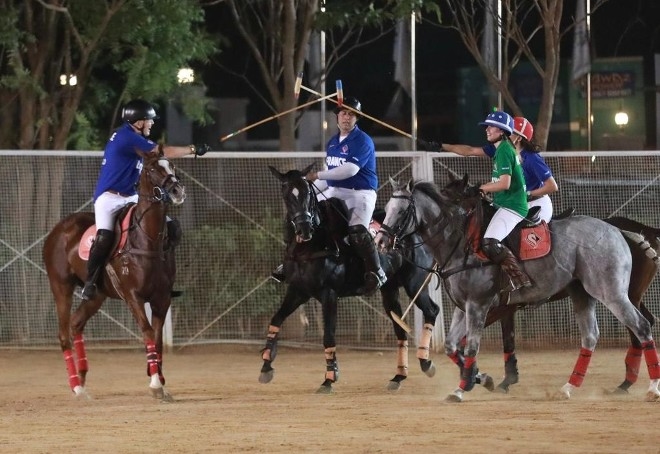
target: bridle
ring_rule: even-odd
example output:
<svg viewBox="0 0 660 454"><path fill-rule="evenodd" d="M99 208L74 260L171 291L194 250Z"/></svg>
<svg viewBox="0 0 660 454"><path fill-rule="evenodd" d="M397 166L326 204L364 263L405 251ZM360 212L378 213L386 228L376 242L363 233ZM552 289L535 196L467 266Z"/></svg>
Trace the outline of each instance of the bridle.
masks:
<svg viewBox="0 0 660 454"><path fill-rule="evenodd" d="M390 239L393 244L393 248L405 238L414 234L419 230L420 226L417 220L415 200L412 195L393 195L391 199L403 199L409 202L408 206L403 214L395 226L389 226L383 222L381 225L378 233L390 238Z"/></svg>
<svg viewBox="0 0 660 454"><path fill-rule="evenodd" d="M304 203L298 203L298 200L296 199L297 210L292 213L289 220L293 227L296 233L300 231L300 226L305 225L309 226L311 235L320 226L320 220L318 212L318 203L310 181L305 180L304 184L307 184L307 195ZM283 185L287 197L292 197L291 182L284 182Z"/></svg>

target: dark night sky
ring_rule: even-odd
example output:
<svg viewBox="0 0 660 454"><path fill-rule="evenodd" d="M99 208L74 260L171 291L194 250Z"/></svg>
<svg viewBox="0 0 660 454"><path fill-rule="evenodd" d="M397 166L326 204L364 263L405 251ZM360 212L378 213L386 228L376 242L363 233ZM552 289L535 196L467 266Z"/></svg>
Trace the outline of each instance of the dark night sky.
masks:
<svg viewBox="0 0 660 454"><path fill-rule="evenodd" d="M464 48L455 32L422 24L417 26L417 91L420 134L425 121L445 126L442 131L444 139L450 141L455 133L451 126L456 109L456 68L473 65L473 59ZM609 0L593 13L591 25L593 57L608 57L641 55L651 65L654 53L660 53L660 0ZM339 78L343 82L345 94L352 94L361 99L366 112L377 118L383 118L386 108L398 86L393 80L392 44L394 33L372 45L356 51L339 64L335 71L327 76L333 87L328 87L328 92L334 91L334 81ZM251 99L248 111L248 124L273 114L245 83L221 70L212 64L201 70L211 97L246 97ZM224 50L215 60L227 64L250 68L252 82L259 87L260 80L239 39L232 37L228 14L223 14L221 5L208 12L209 30L223 32L235 47ZM276 122L271 122L250 131L249 138L271 138L277 135ZM570 58L572 46L572 33L563 40L562 55L564 59ZM567 17L575 13L576 0L565 0L564 12ZM371 129L370 133L389 135L389 130L378 131ZM401 124L402 129L409 130L409 125ZM591 0L593 6L598 0Z"/></svg>

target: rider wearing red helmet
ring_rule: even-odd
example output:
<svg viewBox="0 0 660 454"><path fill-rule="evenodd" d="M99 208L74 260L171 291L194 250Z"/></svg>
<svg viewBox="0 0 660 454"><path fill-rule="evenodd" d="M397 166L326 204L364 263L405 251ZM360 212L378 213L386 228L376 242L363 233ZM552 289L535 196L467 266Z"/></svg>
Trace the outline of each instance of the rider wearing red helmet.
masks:
<svg viewBox="0 0 660 454"><path fill-rule="evenodd" d="M527 190L529 207L539 206L540 210L539 215L542 220L549 222L553 214L553 209L552 202L548 194L558 191L558 186L548 165L540 154L540 148L533 141L534 129L532 123L523 117L514 117L514 121L513 134L511 140L520 157Z"/></svg>
<svg viewBox="0 0 660 454"><path fill-rule="evenodd" d="M504 291L513 291L532 285L528 276L521 269L516 258L512 253L502 242L514 228L528 213L527 197L524 177L519 158L509 137L513 132L514 120L507 112L497 111L489 114L484 121L478 124L486 128L487 145L483 147L474 147L466 145L452 144L439 144L442 149L464 156L487 156L492 158L494 162L491 182L480 185L480 190L487 193L493 193L493 202L497 209L487 228L481 243L482 251L495 263L500 264L502 268L510 278L510 286Z"/></svg>

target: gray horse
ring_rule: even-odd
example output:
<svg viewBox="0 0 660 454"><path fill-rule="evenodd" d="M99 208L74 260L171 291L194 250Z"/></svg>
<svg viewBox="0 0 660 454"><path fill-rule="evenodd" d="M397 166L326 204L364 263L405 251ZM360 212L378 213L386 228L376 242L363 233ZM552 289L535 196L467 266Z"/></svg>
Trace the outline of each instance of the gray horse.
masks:
<svg viewBox="0 0 660 454"><path fill-rule="evenodd" d="M598 219L586 216L574 216L563 220L553 221L550 226L554 247L548 256L524 262L522 266L533 282L533 286L511 293L509 303L514 304L545 300L563 289L567 290L572 300L581 338L580 354L569 380L560 390L559 397L569 398L573 390L581 385L599 336L595 307L600 300L641 342L650 378L646 401L660 401L660 363L649 323L629 299L628 291L632 262L631 253L624 237L618 229ZM465 314L463 325L459 325L459 319L453 320L445 345L448 356L459 348L460 333L466 332L465 358L462 366L459 387L446 398L450 401L463 401L464 393L474 388L477 371L476 358L488 310L500 302L500 269L496 266L487 266L472 253L467 253L470 239L466 233L467 212L458 202L443 194L432 183L424 182L408 183L401 186L393 182L394 194L385 206L386 216L376 240L381 250L391 247L391 238L405 236L413 232L420 233L426 244L433 252L448 295Z"/></svg>

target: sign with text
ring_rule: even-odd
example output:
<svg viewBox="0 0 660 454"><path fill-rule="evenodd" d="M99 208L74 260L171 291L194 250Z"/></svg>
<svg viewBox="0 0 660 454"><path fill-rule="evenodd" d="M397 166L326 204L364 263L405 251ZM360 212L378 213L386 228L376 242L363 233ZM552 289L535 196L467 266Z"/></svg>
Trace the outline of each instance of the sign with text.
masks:
<svg viewBox="0 0 660 454"><path fill-rule="evenodd" d="M635 89L636 76L634 71L623 71L597 71L591 73L591 93L592 99L617 98L633 96ZM580 92L582 98L586 98L586 87L583 86Z"/></svg>

